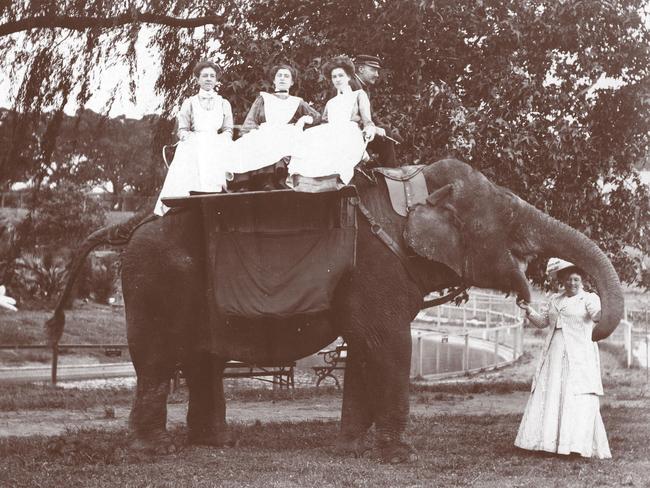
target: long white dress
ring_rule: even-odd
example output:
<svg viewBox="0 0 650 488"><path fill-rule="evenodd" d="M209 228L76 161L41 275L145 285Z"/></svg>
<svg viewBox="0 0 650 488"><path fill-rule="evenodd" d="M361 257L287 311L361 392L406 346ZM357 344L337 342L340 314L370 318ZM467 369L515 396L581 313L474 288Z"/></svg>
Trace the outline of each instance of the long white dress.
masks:
<svg viewBox="0 0 650 488"><path fill-rule="evenodd" d="M354 175L354 168L361 160L367 147L358 124L350 119L358 113L358 97L361 90L349 91L340 93L326 103L327 123L305 130L299 142L296 146L288 167L289 181L294 174L311 177L319 177L333 175L338 175L344 184L348 184Z"/></svg>
<svg viewBox="0 0 650 488"><path fill-rule="evenodd" d="M265 122L261 123L258 128L251 131L235 141L227 157L229 170L234 173L244 173L250 171L257 170L270 165L293 153L295 145L303 131L295 125L290 123L300 105L302 99L291 95L284 99L268 93L262 92L260 94L264 102L264 110Z"/></svg>
<svg viewBox="0 0 650 488"><path fill-rule="evenodd" d="M218 130L224 126L224 106L230 106L221 96L214 94L214 100L210 110L203 108L197 96L193 96L188 99L189 106L184 104L184 109L190 111L192 127L188 137L178 143L174 157L168 171L154 211L158 215L163 215L169 208L162 203L162 198L188 196L190 191L215 192L222 192L230 176L222 156L227 152L232 143L231 135L226 132L219 134Z"/></svg>
<svg viewBox="0 0 650 488"><path fill-rule="evenodd" d="M593 320L600 310L600 301L594 293L581 292L571 297L562 294L552 297L546 310L538 320L552 327L547 338L533 382L532 391L525 409L515 442L516 447L531 450L539 450L561 454L577 453L585 457L612 458L599 406L599 396L603 394L600 373L600 363L597 344L591 341L591 334L594 324Z"/></svg>

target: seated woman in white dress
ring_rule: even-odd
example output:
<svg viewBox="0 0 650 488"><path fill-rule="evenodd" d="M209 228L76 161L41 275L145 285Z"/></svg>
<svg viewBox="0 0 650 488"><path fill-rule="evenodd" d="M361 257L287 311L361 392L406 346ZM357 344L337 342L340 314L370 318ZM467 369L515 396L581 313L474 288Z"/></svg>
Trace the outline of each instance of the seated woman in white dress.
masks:
<svg viewBox="0 0 650 488"><path fill-rule="evenodd" d="M293 147L305 125L319 124L321 115L301 98L289 94L297 79L297 71L289 64L280 64L272 67L271 74L274 87L274 93L261 92L249 110L241 130L243 136L234 143L232 155L229 166L233 172L237 174L230 188L234 190L269 190L282 187L281 183L286 179L286 159L293 151Z"/></svg>
<svg viewBox="0 0 650 488"><path fill-rule="evenodd" d="M354 65L350 59L342 55L327 63L322 71L331 81L338 94L327 102L323 115L323 124L304 131L301 141L297 144L288 167L289 175L289 183L295 186L294 175L317 177L338 175L343 184L348 184L353 176L355 166L363 159L367 143L375 137L375 127L372 121L370 103L366 92L362 90L351 90L350 81L354 74Z"/></svg>
<svg viewBox="0 0 650 488"><path fill-rule="evenodd" d="M169 209L162 203L161 198L188 196L190 191L211 192L220 192L225 189L227 177L233 177L227 171L222 157L232 143L233 117L230 103L214 91L221 69L210 61L200 61L193 70L199 87L199 93L185 100L177 117L179 142L154 210L156 215L162 215Z"/></svg>

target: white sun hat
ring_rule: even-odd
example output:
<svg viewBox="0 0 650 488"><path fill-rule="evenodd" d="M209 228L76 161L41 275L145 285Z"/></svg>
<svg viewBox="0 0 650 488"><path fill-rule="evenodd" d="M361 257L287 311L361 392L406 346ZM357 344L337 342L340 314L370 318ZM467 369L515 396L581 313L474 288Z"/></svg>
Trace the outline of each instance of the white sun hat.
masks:
<svg viewBox="0 0 650 488"><path fill-rule="evenodd" d="M546 273L550 275L551 277L556 278L559 271L572 267L577 267L572 263L562 259L553 257L549 259L546 269Z"/></svg>

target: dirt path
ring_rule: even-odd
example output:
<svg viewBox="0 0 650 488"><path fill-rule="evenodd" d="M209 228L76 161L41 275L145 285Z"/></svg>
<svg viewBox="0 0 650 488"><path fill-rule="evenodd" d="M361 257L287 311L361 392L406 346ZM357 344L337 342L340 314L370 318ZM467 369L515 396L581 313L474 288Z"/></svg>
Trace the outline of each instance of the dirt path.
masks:
<svg viewBox="0 0 650 488"><path fill-rule="evenodd" d="M0 437L42 435L58 435L69 429L101 429L114 430L126 428L130 406L112 408L115 418L108 418L105 409L100 407L81 411L72 411L60 409L50 410L35 410L23 412L0 412ZM340 399L334 398L307 399L255 402L229 401L227 416L229 422L250 424L257 421L270 422L319 420L338 420L340 416ZM524 391L510 394L492 395L461 396L445 395L445 400L433 400L426 404L413 404L410 411L415 415L434 416L461 412L470 415L479 415L483 413L517 413L523 411L527 395ZM187 404L169 404L168 409L168 427L184 425L187 411Z"/></svg>
<svg viewBox="0 0 650 488"><path fill-rule="evenodd" d="M117 430L127 428L130 406L112 408L112 417L101 407L89 409L85 411L73 411L60 409L50 410L35 410L23 412L0 412L0 437L43 435L53 436L64 433L69 429L96 429ZM236 401L228 402L227 418L229 422L249 424L259 421L264 423L271 422L321 420L338 420L340 416L340 399L334 398L308 399L254 402ZM476 415L489 414L522 414L529 393L520 391L506 394L450 395L445 393L440 400L431 399L425 404L412 402L411 415L433 417L454 414ZM168 404L168 428L185 425L185 418L187 411L187 404ZM612 406L642 407L646 400L642 398L635 400L610 396L603 401Z"/></svg>

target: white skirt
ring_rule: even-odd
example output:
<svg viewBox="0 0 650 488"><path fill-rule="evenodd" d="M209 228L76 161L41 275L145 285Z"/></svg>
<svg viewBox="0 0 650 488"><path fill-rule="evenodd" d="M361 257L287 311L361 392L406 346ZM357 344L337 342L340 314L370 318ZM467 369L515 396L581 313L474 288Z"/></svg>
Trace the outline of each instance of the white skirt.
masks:
<svg viewBox="0 0 650 488"><path fill-rule="evenodd" d="M288 167L289 179L295 174L311 177L320 177L332 175L338 175L344 184L348 184L354 174L354 168L362 159L366 146L362 133L357 124L351 121L345 122L327 123L305 130L295 149Z"/></svg>
<svg viewBox="0 0 650 488"><path fill-rule="evenodd" d="M294 148L302 135L302 130L292 124L273 125L264 123L258 128L246 134L233 143L225 157L228 169L233 173L242 173L260 169L273 164L290 155L294 152Z"/></svg>
<svg viewBox="0 0 650 488"><path fill-rule="evenodd" d="M599 397L595 394L571 394L569 383L569 363L564 339L561 329L556 329L554 333L537 381L535 389L528 400L515 442L515 446L529 450L539 450L562 454L577 453L584 457L611 458L611 454L599 407Z"/></svg>
<svg viewBox="0 0 650 488"><path fill-rule="evenodd" d="M163 215L169 208L162 203L162 198L188 196L190 191L213 192L222 192L228 179L233 178L228 172L223 160L223 156L232 144L229 134L214 135L213 133L204 133L198 132L193 134L187 139L180 142L177 146L174 158L169 168L154 211L158 215Z"/></svg>

